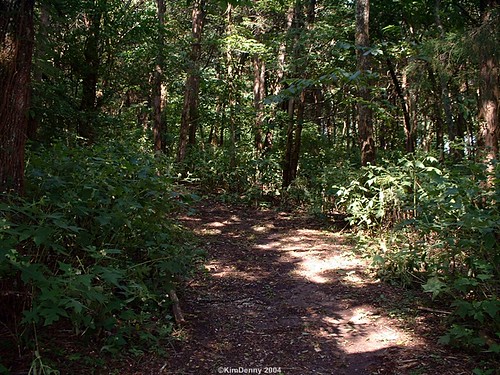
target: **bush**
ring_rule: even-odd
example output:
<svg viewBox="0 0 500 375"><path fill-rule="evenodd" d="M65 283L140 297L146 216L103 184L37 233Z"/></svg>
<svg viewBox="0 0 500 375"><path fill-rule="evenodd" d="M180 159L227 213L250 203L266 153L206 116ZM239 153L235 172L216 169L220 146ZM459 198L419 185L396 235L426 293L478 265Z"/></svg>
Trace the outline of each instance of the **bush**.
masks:
<svg viewBox="0 0 500 375"><path fill-rule="evenodd" d="M200 255L185 232L173 219L181 204L192 197L175 190L172 178L159 172L165 162L128 144L99 145L89 148L69 148L58 142L49 149L41 148L30 153L27 171L28 188L25 199L11 198L0 203L0 279L6 293L17 298L8 311L0 311L4 315L13 316L22 309L22 319L15 332L29 331L28 327L50 326L60 321L69 321L77 334L95 334L102 339L102 349L113 351L133 340L143 341L145 345L155 346L160 338L171 331L172 323L168 294L177 278L188 275L196 258Z"/></svg>
<svg viewBox="0 0 500 375"><path fill-rule="evenodd" d="M441 341L499 353L500 347L497 343L500 336L500 304L498 297L500 270L500 248L499 244L500 220L498 209L499 192L498 167L496 181L487 183L487 172L484 166L469 162L447 168L439 165L435 159L427 157L422 159L402 159L396 164L388 163L382 166L371 166L363 169L360 176L349 184L338 188L338 196L352 223L378 233L378 239L365 241L364 246L372 256L380 276L391 279L397 279L407 284L420 283L425 292L449 304L454 313L450 325L450 330Z"/></svg>

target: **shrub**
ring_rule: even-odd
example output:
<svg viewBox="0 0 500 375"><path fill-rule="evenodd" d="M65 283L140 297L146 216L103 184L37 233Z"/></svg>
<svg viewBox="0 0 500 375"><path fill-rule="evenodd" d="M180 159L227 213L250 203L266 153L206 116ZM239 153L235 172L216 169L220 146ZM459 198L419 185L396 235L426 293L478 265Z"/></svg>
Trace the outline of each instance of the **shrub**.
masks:
<svg viewBox="0 0 500 375"><path fill-rule="evenodd" d="M173 179L159 170L166 167L165 161L126 144L98 145L88 148L69 148L58 142L51 149L41 147L30 153L27 174L28 185L26 198L6 199L0 203L0 281L12 296L19 296L10 311L2 312L14 317L16 308L23 311L20 326L14 330L20 333L30 327L49 326L63 320L70 322L77 334L95 334L102 339L102 349L114 351L131 340L144 341L145 345L154 345L162 336L170 332L172 323L169 311L170 304L168 294L177 277L187 275L200 254L182 228L175 221L174 214L191 196L175 190Z"/></svg>
<svg viewBox="0 0 500 375"><path fill-rule="evenodd" d="M382 166L370 166L363 169L359 177L346 186L339 186L337 194L352 223L370 230L379 235L363 243L364 247L372 256L380 276L401 281L407 284L419 283L434 299L438 298L449 304L453 311L449 332L442 338L443 342L499 353L500 347L497 343L500 336L500 303L498 299L500 248L499 244L500 218L498 210L499 190L498 176L492 185L487 184L487 172L484 166L471 162L467 162L449 167L440 166L435 159L427 157L422 159L402 159L396 164L387 163Z"/></svg>

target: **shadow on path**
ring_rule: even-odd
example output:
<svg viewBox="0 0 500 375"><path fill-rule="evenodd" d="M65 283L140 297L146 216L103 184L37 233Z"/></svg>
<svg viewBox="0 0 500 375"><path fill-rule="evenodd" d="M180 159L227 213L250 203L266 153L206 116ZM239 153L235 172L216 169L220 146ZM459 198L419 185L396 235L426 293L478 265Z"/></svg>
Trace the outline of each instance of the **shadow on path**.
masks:
<svg viewBox="0 0 500 375"><path fill-rule="evenodd" d="M367 264L353 255L352 250L339 233L324 231L319 224L309 219L282 212L241 209L205 202L195 215L183 218L183 223L194 230L202 239L202 245L208 253L207 272L197 276L183 292L183 307L188 323L183 330L184 340L174 345L175 350L169 359L169 374L258 374L325 375L426 373L419 371L419 355L425 352L425 340L401 329L398 321L389 317L384 301L389 298L393 304L404 297L396 290L372 279L366 274Z"/></svg>

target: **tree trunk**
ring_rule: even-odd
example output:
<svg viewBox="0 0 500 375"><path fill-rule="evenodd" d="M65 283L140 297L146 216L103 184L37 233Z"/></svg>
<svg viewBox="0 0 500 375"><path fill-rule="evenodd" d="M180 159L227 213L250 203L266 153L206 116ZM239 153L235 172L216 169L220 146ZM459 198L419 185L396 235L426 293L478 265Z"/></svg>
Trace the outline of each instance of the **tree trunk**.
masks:
<svg viewBox="0 0 500 375"><path fill-rule="evenodd" d="M499 64L496 49L499 43L498 36L498 7L500 4L500 0L483 0L482 24L478 33L476 43L478 50L480 61L479 87L480 95L480 125L478 139L479 155L483 162L489 165L491 172L493 167L491 162L498 158L499 114L499 101L500 97L499 82Z"/></svg>
<svg viewBox="0 0 500 375"><path fill-rule="evenodd" d="M85 16L85 22L87 27L88 33L84 51L84 59L82 77L82 97L80 107L81 114L78 123L78 127L77 131L79 136L89 143L94 143L95 131L93 123L95 119L97 96L97 87L100 61L99 48L101 26L102 10L97 3L92 13Z"/></svg>
<svg viewBox="0 0 500 375"><path fill-rule="evenodd" d="M165 152L165 144L164 140L165 126L162 114L162 106L163 102L162 95L163 71L164 61L163 57L164 43L164 35L163 30L165 22L165 15L166 9L164 0L156 0L157 6L157 14L159 30L158 29L157 49L158 47L155 70L153 74L153 93L152 97L153 111L153 132L154 152Z"/></svg>
<svg viewBox="0 0 500 375"><path fill-rule="evenodd" d="M442 102L445 115L448 137L450 144L450 152L453 159L459 158L460 154L455 148L454 143L458 134L456 125L453 118L453 113L449 90L447 81L444 76L438 73L438 75L441 91ZM435 16L436 24L440 33L442 39L444 40L446 36L444 29L441 22L440 15L440 10L441 0L436 0L435 5Z"/></svg>
<svg viewBox="0 0 500 375"><path fill-rule="evenodd" d="M282 187L286 188L294 181L297 176L300 154L302 129L303 125L306 93L303 90L298 98L290 98L288 104L288 110L289 122L287 132L286 146L283 163L282 178ZM289 30L293 36L293 60L296 61L304 54L304 47L301 43L300 38L300 34L313 25L315 12L316 0L309 0L307 4L306 13L304 15L304 5L300 0L296 0L293 13L293 17L288 19L290 27ZM293 64L291 70L291 74L305 78L305 70L306 66L297 66L297 64Z"/></svg>
<svg viewBox="0 0 500 375"><path fill-rule="evenodd" d="M177 161L183 161L185 158L188 144L193 146L196 142L196 132L199 121L198 109L199 101L199 96L200 76L199 61L201 57L201 47L202 33L204 24L205 12L204 8L205 4L205 0L197 0L194 5L192 13L192 43L190 57L190 65L188 69L188 75L186 79L183 108L181 116L181 121L178 152L177 157Z"/></svg>
<svg viewBox="0 0 500 375"><path fill-rule="evenodd" d="M30 104L30 78L33 48L33 26L34 0L0 0L0 86L2 90L0 94L0 194L11 192L22 194L24 186L24 157L26 137L28 122L28 112Z"/></svg>
<svg viewBox="0 0 500 375"><path fill-rule="evenodd" d="M373 136L373 120L372 111L368 103L371 101L371 96L370 89L366 75L368 70L370 70L370 63L369 56L365 54L365 49L370 46L369 39L369 0L357 0L356 13L356 35L357 61L358 69L361 73L361 77L365 82L362 83L358 93L359 99L357 106L358 116L358 134L361 153L361 163L363 166L369 164L375 164L375 144Z"/></svg>
<svg viewBox="0 0 500 375"><path fill-rule="evenodd" d="M253 59L254 75L254 87L253 91L254 95L254 108L255 112L254 135L255 150L259 153L263 150L263 131L262 129L264 113L264 106L263 101L265 97L265 61L256 54Z"/></svg>
<svg viewBox="0 0 500 375"><path fill-rule="evenodd" d="M409 111L409 107L404 93L403 88L396 74L394 67L391 60L387 57L386 62L400 103L403 114L404 122L404 129L406 141L405 142L405 149L407 153L413 153L415 150L415 132L411 120Z"/></svg>
<svg viewBox="0 0 500 375"><path fill-rule="evenodd" d="M40 14L39 21L39 26L38 30L35 30L35 42L36 47L33 59L36 61L40 61L46 57L47 49L46 41L48 37L48 31L50 19L48 9L48 4L42 3L39 7ZM35 139L39 126L39 120L35 116L31 115L28 121L27 135L28 139L33 140ZM32 86L42 83L43 75L40 68L33 71L32 76ZM35 100L32 100L32 106L36 106ZM31 97L36 98L33 94L33 87Z"/></svg>
<svg viewBox="0 0 500 375"><path fill-rule="evenodd" d="M427 70L429 75L429 79L433 88L434 98L432 106L433 107L433 111L431 115L432 121L434 125L436 137L436 149L440 155L440 160L443 161L444 159L444 138L443 133L444 123L441 112L441 108L440 104L441 98L438 93L440 91L438 87L434 71L431 65L427 63Z"/></svg>
<svg viewBox="0 0 500 375"><path fill-rule="evenodd" d="M227 89L229 120L229 166L233 171L236 166L236 138L235 109L237 101L236 100L236 92L235 81L236 77L233 66L234 62L233 55L231 48L228 48L226 53L227 75L227 80L228 84ZM232 14L233 8L231 4L228 4L226 13L227 17L226 33L229 37L233 32L233 25ZM221 129L221 145L223 139Z"/></svg>
<svg viewBox="0 0 500 375"><path fill-rule="evenodd" d="M297 114L295 134L294 141L292 147L290 161L290 182L296 179L298 170L299 159L300 155L301 143L301 137L303 126L304 121L305 99L305 92L303 91L300 96L299 100L297 104Z"/></svg>

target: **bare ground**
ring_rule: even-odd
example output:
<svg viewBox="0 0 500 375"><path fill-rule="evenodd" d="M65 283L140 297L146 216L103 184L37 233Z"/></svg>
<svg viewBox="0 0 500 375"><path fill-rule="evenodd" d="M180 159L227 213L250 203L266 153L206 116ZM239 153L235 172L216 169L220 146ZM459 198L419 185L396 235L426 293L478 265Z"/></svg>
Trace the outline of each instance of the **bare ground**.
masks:
<svg viewBox="0 0 500 375"><path fill-rule="evenodd" d="M410 374L470 374L474 365L467 355L451 351L435 343L441 329L439 312L419 311L408 292L381 282L370 276L368 262L356 255L342 233L324 229L318 222L300 215L272 210L257 210L244 207L226 206L213 202L203 202L194 215L183 217L183 223L197 233L208 256L205 272L199 273L182 292L181 298L187 322L177 333L182 339L175 344L162 370L168 374L269 373L293 375Z"/></svg>

